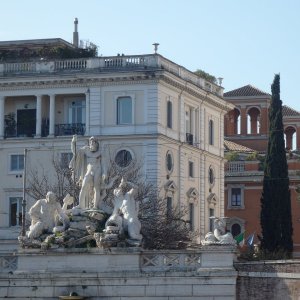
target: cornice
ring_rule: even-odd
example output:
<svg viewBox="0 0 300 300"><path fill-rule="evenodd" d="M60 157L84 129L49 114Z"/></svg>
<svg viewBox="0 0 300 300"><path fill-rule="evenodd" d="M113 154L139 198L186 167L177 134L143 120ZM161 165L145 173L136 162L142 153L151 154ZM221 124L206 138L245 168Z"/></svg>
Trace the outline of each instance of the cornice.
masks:
<svg viewBox="0 0 300 300"><path fill-rule="evenodd" d="M36 89L67 88L82 88L97 86L120 85L125 85L142 84L146 82L148 83L157 83L159 79L155 76L143 75L145 76L137 75L139 76L114 77L96 78L98 77L86 78L58 79L53 79L41 80L38 78L33 80L21 81L21 80L10 82L0 82L0 91L26 90L32 89Z"/></svg>

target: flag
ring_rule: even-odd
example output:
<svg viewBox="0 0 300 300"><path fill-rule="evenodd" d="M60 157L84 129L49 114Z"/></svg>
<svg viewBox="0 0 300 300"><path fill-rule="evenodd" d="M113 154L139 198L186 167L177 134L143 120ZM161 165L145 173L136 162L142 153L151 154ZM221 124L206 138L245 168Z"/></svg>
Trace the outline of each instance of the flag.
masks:
<svg viewBox="0 0 300 300"><path fill-rule="evenodd" d="M243 232L238 235L234 237L234 238L239 246L243 246L244 244L244 238L245 232Z"/></svg>
<svg viewBox="0 0 300 300"><path fill-rule="evenodd" d="M248 236L247 240L246 238L246 243L248 247L252 247L254 242L254 240L255 232Z"/></svg>

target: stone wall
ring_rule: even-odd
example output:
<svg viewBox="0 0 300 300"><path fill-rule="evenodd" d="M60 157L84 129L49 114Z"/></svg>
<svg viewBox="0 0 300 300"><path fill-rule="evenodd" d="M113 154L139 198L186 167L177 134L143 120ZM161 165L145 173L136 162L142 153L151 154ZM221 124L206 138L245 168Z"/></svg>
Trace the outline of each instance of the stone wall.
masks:
<svg viewBox="0 0 300 300"><path fill-rule="evenodd" d="M25 250L19 252L14 256L0 257L0 299L56 299L60 296L69 295L72 291L88 299L119 300L136 300L140 299L153 300L189 300L193 299L218 300L236 299L236 277L237 273L233 267L234 249L220 246L221 247L208 247L200 249L175 251L143 251L139 249L111 249L106 251L99 249L73 249L69 251L65 249L43 252L39 250Z"/></svg>
<svg viewBox="0 0 300 300"><path fill-rule="evenodd" d="M257 300L261 299L265 300L270 299L280 300L285 299L300 300L300 261L296 261L290 260L286 261L282 260L283 261L262 261L258 262L236 263L234 265L238 272L237 287L237 299L253 299Z"/></svg>

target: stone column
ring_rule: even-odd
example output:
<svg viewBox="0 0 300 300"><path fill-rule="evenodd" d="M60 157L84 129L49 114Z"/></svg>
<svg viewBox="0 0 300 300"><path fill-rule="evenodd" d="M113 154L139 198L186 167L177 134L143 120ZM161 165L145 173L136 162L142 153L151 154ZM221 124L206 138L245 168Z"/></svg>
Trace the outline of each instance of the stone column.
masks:
<svg viewBox="0 0 300 300"><path fill-rule="evenodd" d="M42 115L42 95L37 95L36 98L36 132L35 137L37 138L41 137L41 132L42 118L41 113Z"/></svg>
<svg viewBox="0 0 300 300"><path fill-rule="evenodd" d="M0 96L0 139L3 139L4 137L4 122L5 116L4 118L5 112L5 96Z"/></svg>
<svg viewBox="0 0 300 300"><path fill-rule="evenodd" d="M296 130L296 148L299 152L300 148L300 127L297 127Z"/></svg>
<svg viewBox="0 0 300 300"><path fill-rule="evenodd" d="M49 96L50 98L50 108L49 125L49 137L54 137L55 129L55 95L53 94Z"/></svg>

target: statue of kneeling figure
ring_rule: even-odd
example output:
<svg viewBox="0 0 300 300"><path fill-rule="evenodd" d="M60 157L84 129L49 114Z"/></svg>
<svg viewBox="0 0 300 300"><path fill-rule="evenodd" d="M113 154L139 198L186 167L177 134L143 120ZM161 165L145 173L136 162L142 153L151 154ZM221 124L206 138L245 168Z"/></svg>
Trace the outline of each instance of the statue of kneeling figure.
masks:
<svg viewBox="0 0 300 300"><path fill-rule="evenodd" d="M108 235L111 234L116 234L117 231L120 236L123 232L127 232L129 239L136 240L139 244L142 240L142 236L140 233L141 227L141 223L138 218L139 205L135 198L137 191L137 186L131 182L127 182L122 178L120 185L114 189L114 200L113 198L114 209L112 214L107 221L105 225L105 231ZM132 188L126 192L130 186Z"/></svg>

